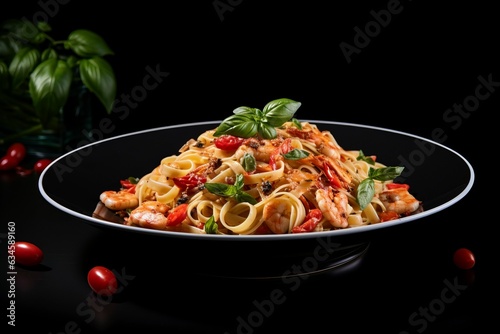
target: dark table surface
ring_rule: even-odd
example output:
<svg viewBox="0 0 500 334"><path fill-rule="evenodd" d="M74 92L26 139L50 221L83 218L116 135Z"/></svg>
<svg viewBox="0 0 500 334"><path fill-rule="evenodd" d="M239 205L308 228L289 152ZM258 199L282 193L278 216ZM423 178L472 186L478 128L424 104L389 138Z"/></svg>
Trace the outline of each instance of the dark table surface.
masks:
<svg viewBox="0 0 500 334"><path fill-rule="evenodd" d="M336 2L334 7L307 2L273 1L274 7L265 1L164 2L146 1L136 4L104 7L101 0L11 2L1 17L46 19L60 36L73 29L86 28L102 34L116 54L108 59L117 73L119 106L132 96L137 103L128 106L127 120L98 110L94 120L110 117L117 128L111 135L177 123L222 119L240 105L261 108L270 100L285 97L302 102L306 112L298 117L373 125L394 129L432 139L434 131L443 129L448 137L443 144L462 154L473 166L477 177L472 189L462 200L424 222L404 224L369 235L366 252L347 264L317 275L306 275L297 280L246 280L215 277L172 266L147 239L98 228L58 210L43 199L38 189L38 174L20 176L10 172L0 173L0 240L2 268L3 320L8 333L95 333L127 331L150 333L281 333L306 331L310 333L486 333L487 324L498 329L498 285L492 272L496 265L497 185L497 126L493 120L498 112L500 84L497 11L485 2L465 2L439 5L429 1ZM10 288L6 254L9 223L15 226L15 240L35 242L44 252L43 264L35 268L15 267L15 296L7 296ZM86 280L87 271L99 263L117 271L122 289L110 299L99 298L91 292ZM473 270L459 270L452 262L453 251L463 246L471 249L477 258ZM143 96L137 95L153 69L163 73L160 84ZM15 327L8 325L10 312L15 314ZM6 310L11 300L15 300L15 311ZM364 40L360 31L374 28Z"/></svg>
<svg viewBox="0 0 500 334"><path fill-rule="evenodd" d="M3 258L6 276L15 279L15 295L7 298L15 302L15 311L4 310L4 314L13 312L16 326L8 330L36 329L35 333L94 333L127 330L154 333L257 333L306 330L311 332L357 333L375 330L386 333L476 333L489 320L486 303L493 288L487 281L486 270L488 266L484 230L470 226L482 224L469 212L479 194L478 187L474 187L463 200L423 222L398 225L369 236L363 252L347 263L318 274L309 274L292 279L278 278L266 280L218 277L173 266L167 259L173 254L161 255L162 247L148 245L148 238L96 227L63 212L47 203L38 190L38 175L19 176L14 173L1 173L2 218L4 226L1 236L2 247L7 249L7 223L15 227L15 240L34 242L44 251L44 259L41 265L33 268L17 265L12 275ZM86 280L87 271L94 265L104 265L118 273L120 291L111 297L100 297L91 292ZM460 270L452 263L452 254L458 247L467 247L475 253L477 263L472 270ZM306 266L304 259L297 258L296 264ZM6 287L2 291L5 296L12 287ZM199 254L209 261L211 255Z"/></svg>

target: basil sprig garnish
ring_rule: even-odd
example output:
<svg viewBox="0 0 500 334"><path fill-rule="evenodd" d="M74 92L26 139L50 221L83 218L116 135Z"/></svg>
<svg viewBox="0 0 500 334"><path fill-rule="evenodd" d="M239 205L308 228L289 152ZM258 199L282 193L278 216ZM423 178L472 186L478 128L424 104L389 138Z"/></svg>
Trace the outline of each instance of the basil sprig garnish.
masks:
<svg viewBox="0 0 500 334"><path fill-rule="evenodd" d="M234 185L223 183L205 183L205 188L210 192L216 195L223 197L227 197L234 198L238 202L247 202L251 204L255 204L257 203L256 199L249 194L243 191L242 189L244 185L243 174L238 174L235 181Z"/></svg>
<svg viewBox="0 0 500 334"><path fill-rule="evenodd" d="M361 181L358 187L356 200L360 206L361 210L364 210L371 201L375 193L375 185L374 180L383 181L388 181L393 179L400 175L405 167L397 166L395 167L386 167L375 169L370 167L367 178Z"/></svg>
<svg viewBox="0 0 500 334"><path fill-rule="evenodd" d="M266 104L263 110L243 106L237 108L233 111L234 115L228 117L219 125L213 135L216 137L223 135L231 135L244 138L249 138L258 135L265 139L272 139L277 137L276 127L279 127L292 118L302 103L285 98L270 101Z"/></svg>

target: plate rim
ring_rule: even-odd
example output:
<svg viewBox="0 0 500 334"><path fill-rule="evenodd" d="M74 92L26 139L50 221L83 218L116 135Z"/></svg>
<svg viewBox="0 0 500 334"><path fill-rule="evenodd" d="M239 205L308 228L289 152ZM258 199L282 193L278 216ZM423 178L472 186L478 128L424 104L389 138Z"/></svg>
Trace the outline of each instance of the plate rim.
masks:
<svg viewBox="0 0 500 334"><path fill-rule="evenodd" d="M80 150L103 143L146 133L161 131L177 128L220 124L222 120L181 123L146 129L121 134L88 143L63 154L52 161L40 174L38 182L38 189L43 198L50 204L61 211L74 217L95 225L143 234L165 237L224 241L222 240L239 241L248 240L257 241L280 240L291 240L333 237L338 237L369 232L407 223L430 216L454 205L465 197L473 187L475 180L475 172L471 164L462 154L451 148L435 141L421 136L398 130L371 125L348 122L343 122L313 119L304 119L300 118L299 121L315 124L326 124L370 129L385 132L389 132L421 140L440 147L452 153L461 159L468 168L470 175L467 185L462 191L450 200L430 209L417 214L382 223L337 230L305 233L293 234L249 235L228 235L202 234L173 231L169 231L140 228L134 226L122 225L92 217L70 209L62 205L49 196L45 190L43 183L47 172L60 161Z"/></svg>

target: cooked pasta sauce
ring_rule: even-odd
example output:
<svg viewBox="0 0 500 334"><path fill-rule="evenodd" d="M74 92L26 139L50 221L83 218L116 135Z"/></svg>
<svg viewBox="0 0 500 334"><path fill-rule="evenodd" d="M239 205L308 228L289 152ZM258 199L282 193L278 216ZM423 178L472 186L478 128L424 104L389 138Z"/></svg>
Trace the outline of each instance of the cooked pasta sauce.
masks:
<svg viewBox="0 0 500 334"><path fill-rule="evenodd" d="M102 191L94 216L103 217L102 211L106 210L119 218L122 224L144 228L192 233L248 235L306 233L358 227L396 219L422 211L421 202L412 195L407 184L394 183L394 179L402 173L403 167L389 167L378 161L374 155L365 156L362 150L344 150L331 132L319 129L315 124L299 121L292 117L300 103L287 99L272 100L262 111L254 108L240 107L217 128L208 130L189 140L179 150L178 154L164 157L148 174L122 181L119 189Z"/></svg>

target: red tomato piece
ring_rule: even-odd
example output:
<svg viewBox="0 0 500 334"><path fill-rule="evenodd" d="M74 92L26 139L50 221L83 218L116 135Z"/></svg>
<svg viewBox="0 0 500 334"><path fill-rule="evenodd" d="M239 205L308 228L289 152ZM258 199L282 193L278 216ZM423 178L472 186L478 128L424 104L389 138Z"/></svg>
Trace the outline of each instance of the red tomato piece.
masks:
<svg viewBox="0 0 500 334"><path fill-rule="evenodd" d="M117 288L118 286L116 277L114 273L109 269L103 266L96 266L89 270L87 276L87 280L89 285L94 292L100 295L111 295L117 292Z"/></svg>
<svg viewBox="0 0 500 334"><path fill-rule="evenodd" d="M386 212L381 212L378 214L381 221L382 222L384 222L400 218L400 216L397 212L393 211L384 211Z"/></svg>
<svg viewBox="0 0 500 334"><path fill-rule="evenodd" d="M393 189L402 188L407 190L409 189L409 185L408 184L392 183L388 183L390 184L386 184L386 188L389 189Z"/></svg>
<svg viewBox="0 0 500 334"><path fill-rule="evenodd" d="M42 251L39 247L32 243L23 241L14 242L15 258L16 263L26 266L36 266L42 262L44 256Z"/></svg>
<svg viewBox="0 0 500 334"><path fill-rule="evenodd" d="M194 173L188 173L187 175L180 177L173 178L173 180L174 184L182 190L184 190L188 188L193 188L205 183L206 181L206 177L202 175Z"/></svg>
<svg viewBox="0 0 500 334"><path fill-rule="evenodd" d="M184 204L179 205L171 210L168 215L167 217L167 221L166 225L169 226L175 226L180 224L187 216L187 210L188 204L184 203Z"/></svg>
<svg viewBox="0 0 500 334"><path fill-rule="evenodd" d="M45 158L44 159L40 159L34 163L34 171L39 174L53 161L50 159Z"/></svg>
<svg viewBox="0 0 500 334"><path fill-rule="evenodd" d="M314 230L323 216L321 211L318 209L314 209L310 211L309 212L304 219L304 223L300 225L295 227L292 229L292 233L297 233L310 232Z"/></svg>
<svg viewBox="0 0 500 334"><path fill-rule="evenodd" d="M133 184L130 180L126 179L124 180L120 180L120 183L123 188L131 188L135 186L135 184Z"/></svg>
<svg viewBox="0 0 500 334"><path fill-rule="evenodd" d="M230 135L222 135L222 136L215 138L214 143L217 148L224 150L236 150L243 143L244 139L244 138L234 136Z"/></svg>
<svg viewBox="0 0 500 334"><path fill-rule="evenodd" d="M331 183L337 188L341 188L342 186L341 182L335 171L333 169L328 162L325 161L323 164L323 170L329 181Z"/></svg>
<svg viewBox="0 0 500 334"><path fill-rule="evenodd" d="M453 261L456 266L461 269L467 270L473 268L475 264L475 257L473 253L469 249L465 248L459 248L454 252L453 257Z"/></svg>

